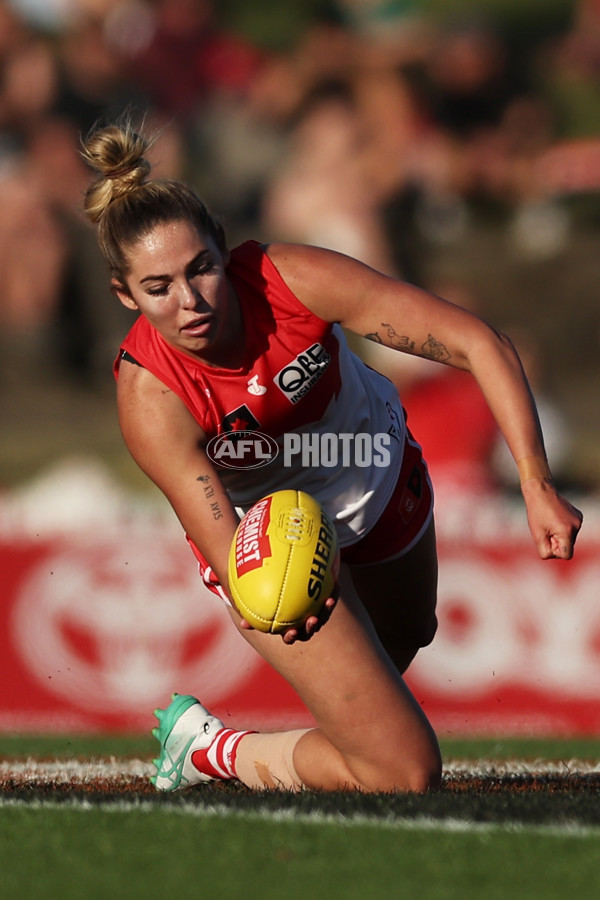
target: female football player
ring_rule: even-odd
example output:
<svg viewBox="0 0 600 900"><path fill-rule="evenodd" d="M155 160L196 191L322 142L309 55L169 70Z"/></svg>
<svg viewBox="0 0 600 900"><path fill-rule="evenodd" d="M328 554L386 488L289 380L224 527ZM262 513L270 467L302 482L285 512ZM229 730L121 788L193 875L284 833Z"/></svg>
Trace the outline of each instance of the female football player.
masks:
<svg viewBox="0 0 600 900"><path fill-rule="evenodd" d="M154 180L146 157L148 142L127 124L99 129L84 142L83 156L98 174L86 193L85 212L96 228L115 294L126 307L140 314L121 347L115 366L120 423L126 444L137 463L166 495L182 524L206 583L228 603L233 626L288 681L313 715L318 727L270 734L227 729L192 696L175 694L167 709L157 711L160 752L153 781L159 790L172 790L217 778L236 778L253 788L422 792L440 783L441 754L433 730L402 677L418 650L434 639L437 565L430 482L420 450L408 431L397 391L388 380L363 364L347 347L342 328L401 351L471 372L486 398L518 467L532 538L541 557L571 558L582 515L555 491L534 404L520 361L510 341L472 314L414 286L391 279L344 255L314 247L250 242L229 250L222 230L193 191L179 182ZM227 574L229 549L241 514L268 492L288 487L303 489L318 499L335 523L342 557L339 595L328 599L323 613L279 637L252 629L231 604ZM220 470L206 450L211 437L235 431L258 431L282 443L287 435L333 435L347 447L334 467L313 456L281 454L269 466ZM370 436L387 450L367 464L352 457L352 435Z"/></svg>

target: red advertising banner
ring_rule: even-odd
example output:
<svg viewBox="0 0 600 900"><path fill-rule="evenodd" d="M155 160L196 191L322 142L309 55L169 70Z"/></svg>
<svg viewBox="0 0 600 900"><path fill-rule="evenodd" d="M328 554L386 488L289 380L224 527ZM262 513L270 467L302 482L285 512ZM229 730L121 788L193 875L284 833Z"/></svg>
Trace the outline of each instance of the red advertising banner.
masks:
<svg viewBox="0 0 600 900"><path fill-rule="evenodd" d="M197 565L182 535L137 533L131 528L104 530L97 537L72 535L40 540L4 541L0 546L0 566L3 573L2 632L5 636L0 675L0 730L15 732L59 731L81 732L114 730L134 732L154 727L153 708L166 703L173 691L197 693L222 716L236 723L286 724L306 715L290 688L270 670L236 632L221 601L205 589L197 573Z"/></svg>
<svg viewBox="0 0 600 900"><path fill-rule="evenodd" d="M98 503L93 516L70 516L57 525L6 506L0 540L2 655L0 665L0 732L143 732L155 724L151 710L166 703L172 691L195 694L229 724L242 727L291 727L312 721L291 689L250 649L232 626L223 604L201 585L193 555L172 516ZM441 737L465 734L596 734L600 732L600 533L593 527L583 534L572 562L538 561L524 521L524 512L494 498L482 504L479 497L477 517L458 509L440 523L440 627L433 644L418 655L407 678Z"/></svg>
<svg viewBox="0 0 600 900"><path fill-rule="evenodd" d="M573 561L538 560L527 532L519 542L499 536L495 541L459 543L442 539L440 547L440 580L439 629L433 644L420 652L409 672L409 681L423 703L440 736L473 733L580 735L600 734L600 541L581 540Z"/></svg>

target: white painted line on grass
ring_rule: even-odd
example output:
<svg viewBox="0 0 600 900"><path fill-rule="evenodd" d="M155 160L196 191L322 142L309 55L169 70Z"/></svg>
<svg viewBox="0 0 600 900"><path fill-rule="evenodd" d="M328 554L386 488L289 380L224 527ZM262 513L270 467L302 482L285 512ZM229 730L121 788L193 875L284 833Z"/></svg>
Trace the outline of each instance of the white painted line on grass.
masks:
<svg viewBox="0 0 600 900"><path fill-rule="evenodd" d="M213 804L200 806L190 805L172 806L129 800L92 801L72 798L60 802L44 799L29 801L0 797L0 808L25 808L35 810L73 810L81 812L92 812L105 811L113 813L139 812L156 815L173 815L196 818L233 818L252 822L263 821L290 824L300 823L348 828L355 827L371 827L395 831L420 831L465 834L531 834L559 838L597 838L600 834L600 826L586 825L580 823L548 824L536 824L516 822L480 822L462 819L421 816L410 817L372 816L358 813L346 814L339 813L303 812L292 810L239 810L226 805Z"/></svg>
<svg viewBox="0 0 600 900"><path fill-rule="evenodd" d="M154 771L153 765L149 762L136 759L120 759L113 757L107 759L94 759L87 761L73 760L41 761L31 758L23 760L0 760L0 777L13 777L25 781L38 782L42 780L51 781L55 784L68 784L74 781L88 783L103 782L121 777L126 780L138 777L149 777Z"/></svg>
<svg viewBox="0 0 600 900"><path fill-rule="evenodd" d="M47 779L57 783L69 783L74 780L82 782L106 781L121 777L128 779L139 777L148 777L156 771L150 762L138 759L121 759L113 757L106 759L41 761L31 758L24 760L0 760L0 777L14 777L36 781ZM474 761L448 760L444 765L444 774L449 776L482 777L547 775L553 776L600 774L600 764L575 759L560 761L537 760L510 760L504 761L484 760Z"/></svg>

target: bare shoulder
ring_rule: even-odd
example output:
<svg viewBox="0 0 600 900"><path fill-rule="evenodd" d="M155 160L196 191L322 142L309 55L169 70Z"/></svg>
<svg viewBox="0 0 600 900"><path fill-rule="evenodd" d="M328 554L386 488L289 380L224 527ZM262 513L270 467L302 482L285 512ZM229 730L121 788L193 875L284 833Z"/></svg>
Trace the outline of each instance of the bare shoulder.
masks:
<svg viewBox="0 0 600 900"><path fill-rule="evenodd" d="M289 267L300 266L312 262L321 262L326 263L330 257L343 256L334 251L312 245L304 244L280 242L272 242L264 245L265 251L278 269L281 266L285 268Z"/></svg>
<svg viewBox="0 0 600 900"><path fill-rule="evenodd" d="M117 383L117 395L119 404L126 402L130 403L147 395L152 396L152 394L166 390L166 386L159 381L151 372L140 365L132 363L126 360L120 360L119 373Z"/></svg>
<svg viewBox="0 0 600 900"><path fill-rule="evenodd" d="M161 458L198 448L204 441L204 433L180 398L149 371L139 366L123 361L120 368L117 390L117 399L120 425L126 444L139 465L152 476L155 467L159 467Z"/></svg>
<svg viewBox="0 0 600 900"><path fill-rule="evenodd" d="M138 365L122 360L117 385L117 399L120 419L122 425L132 424L147 420L159 422L166 416L177 414L178 408L183 406L181 400L162 382L148 370Z"/></svg>
<svg viewBox="0 0 600 900"><path fill-rule="evenodd" d="M364 301L369 292L376 291L379 283L388 279L383 275L357 260L340 252L308 245L274 243L266 246L267 254L290 289L306 307L327 321L343 322L353 305Z"/></svg>
<svg viewBox="0 0 600 900"><path fill-rule="evenodd" d="M270 243L265 246L266 253L282 276L287 284L309 285L323 278L340 272L355 271L361 268L368 269L355 259L339 252L315 246L289 243Z"/></svg>

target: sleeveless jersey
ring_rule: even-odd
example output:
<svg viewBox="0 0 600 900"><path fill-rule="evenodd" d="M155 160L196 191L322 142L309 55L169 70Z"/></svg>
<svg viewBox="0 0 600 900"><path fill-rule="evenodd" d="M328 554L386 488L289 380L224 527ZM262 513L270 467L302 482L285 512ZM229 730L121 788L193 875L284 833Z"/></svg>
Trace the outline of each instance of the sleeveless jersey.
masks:
<svg viewBox="0 0 600 900"><path fill-rule="evenodd" d="M259 468L219 470L224 486L240 515L265 494L284 488L302 489L316 497L336 523L341 547L355 543L373 527L392 494L400 470L406 433L404 417L397 391L389 380L368 367L348 348L342 329L315 316L295 297L260 244L250 240L232 251L227 273L242 309L246 355L242 366L235 370L210 366L167 343L144 316L140 316L125 339L115 365L115 377L123 350L177 394L206 434L207 440L231 431L254 431L271 437L281 450L269 464ZM373 439L375 435L386 449L373 465ZM288 436L296 435L294 447L302 440L303 452L289 454Z"/></svg>

